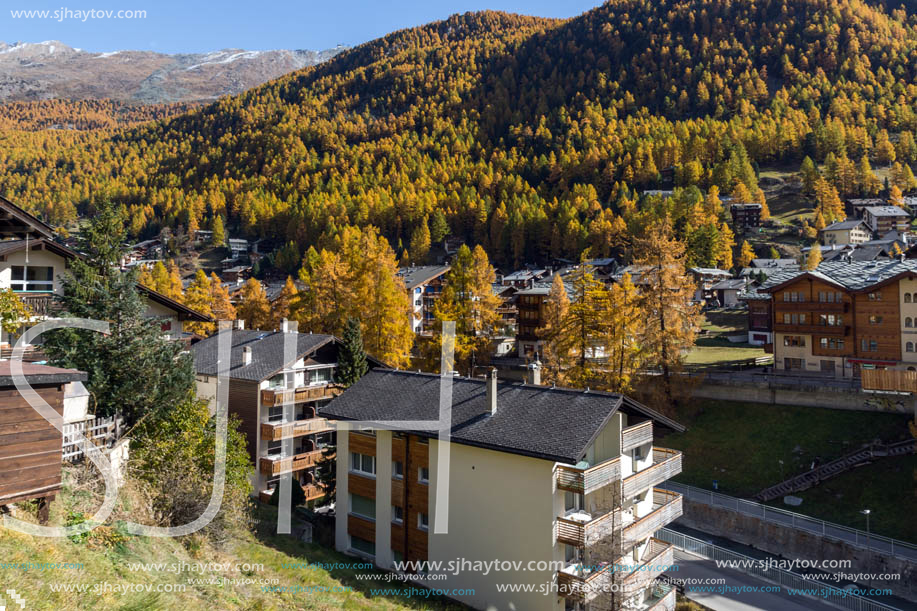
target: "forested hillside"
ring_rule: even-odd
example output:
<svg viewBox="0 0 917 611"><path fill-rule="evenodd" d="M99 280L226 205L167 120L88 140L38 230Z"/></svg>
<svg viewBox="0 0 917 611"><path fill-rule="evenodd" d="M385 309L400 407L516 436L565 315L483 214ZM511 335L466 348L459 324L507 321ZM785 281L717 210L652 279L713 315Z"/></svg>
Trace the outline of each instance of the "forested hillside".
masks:
<svg viewBox="0 0 917 611"><path fill-rule="evenodd" d="M462 15L419 28L400 31L253 90L182 115L111 134L5 132L0 158L0 191L62 224L92 202L110 198L129 206L134 234L156 231L160 223L196 228L219 214L248 236L280 235L305 247L326 244L347 225L375 224L397 249L445 219L451 233L485 245L497 263L519 263L549 254L574 258L587 246L598 256L626 247L625 235L640 234L648 222L667 212L689 247L690 261L700 264L731 264L732 237L717 193L763 203L754 164L829 160L835 170L826 177L840 194L877 190L871 166L916 160L917 31L913 17L857 0L662 0L614 0L576 19L557 21L488 12ZM637 198L637 192L669 182L688 188L672 199Z"/></svg>

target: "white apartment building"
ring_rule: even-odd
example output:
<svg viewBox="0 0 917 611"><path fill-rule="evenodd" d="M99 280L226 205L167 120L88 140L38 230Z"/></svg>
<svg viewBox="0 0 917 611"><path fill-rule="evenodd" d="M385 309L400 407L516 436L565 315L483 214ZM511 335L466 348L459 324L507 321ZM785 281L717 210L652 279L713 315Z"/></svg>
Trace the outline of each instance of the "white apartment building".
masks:
<svg viewBox="0 0 917 611"><path fill-rule="evenodd" d="M319 414L338 422L336 549L370 560L383 569L394 569L399 562L427 563L413 569L427 576L418 583L453 591L452 597L479 610L570 610L629 609L639 611L675 609L675 591L654 579L672 564L673 547L653 537L655 532L682 514L682 497L656 486L681 471L681 453L653 446L653 427L682 431L682 426L621 394L499 383L493 373L487 380L452 377L452 424L443 480L440 474L441 442L434 431L349 430L348 421L437 421L441 378L431 374L375 369L322 409ZM473 569L474 562L520 562L527 570L485 572ZM497 584L532 585L532 592L501 590ZM438 508L436 496L448 485L448 507ZM449 570L436 571L436 562L454 563Z"/></svg>

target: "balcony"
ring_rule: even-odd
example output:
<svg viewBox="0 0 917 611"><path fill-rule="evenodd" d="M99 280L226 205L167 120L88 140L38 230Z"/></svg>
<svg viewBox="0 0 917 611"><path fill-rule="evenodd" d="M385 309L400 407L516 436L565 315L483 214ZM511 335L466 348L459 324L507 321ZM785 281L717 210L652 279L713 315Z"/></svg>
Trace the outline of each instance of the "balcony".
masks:
<svg viewBox="0 0 917 611"><path fill-rule="evenodd" d="M336 384L326 384L322 385L309 386L292 389L265 389L261 391L262 405L269 407L278 406L287 403L296 403L333 398L342 392L343 388Z"/></svg>
<svg viewBox="0 0 917 611"><path fill-rule="evenodd" d="M842 325L828 326L830 325L800 324L775 323L774 327L775 331L786 333L811 334L834 336L845 336L850 334L850 326Z"/></svg>
<svg viewBox="0 0 917 611"><path fill-rule="evenodd" d="M560 596L589 603L606 591L610 591L613 583L614 573L610 564L595 571L586 571L580 563L569 563L557 573L558 592Z"/></svg>
<svg viewBox="0 0 917 611"><path fill-rule="evenodd" d="M318 485L308 484L302 487L307 501L314 500L325 496L324 492ZM263 503L269 503L274 490L272 488L267 490L263 490L259 492L259 501Z"/></svg>
<svg viewBox="0 0 917 611"><path fill-rule="evenodd" d="M622 513L620 509L615 509L594 519L589 513L583 512L574 513L564 517L557 517L556 538L557 542L578 547L585 547L607 538L614 536L615 532L620 530L622 526Z"/></svg>
<svg viewBox="0 0 917 611"><path fill-rule="evenodd" d="M624 527L622 539L623 549L631 549L641 541L651 536L657 531L681 516L683 512L682 495L661 489L653 489L653 511L647 515L632 522ZM624 513L625 521L628 514Z"/></svg>
<svg viewBox="0 0 917 611"><path fill-rule="evenodd" d="M51 293L25 293L17 293L22 302L29 308L34 317L46 317L61 312L63 307L58 296Z"/></svg>
<svg viewBox="0 0 917 611"><path fill-rule="evenodd" d="M651 538L642 560L638 562L623 558L618 561L615 569L618 576L618 590L624 598L629 597L651 585L654 580L664 572L665 568L674 565L674 546L670 544L655 538Z"/></svg>
<svg viewBox="0 0 917 611"><path fill-rule="evenodd" d="M260 468L260 472L265 475L277 475L283 473L292 471L294 472L314 466L321 460L322 453L321 449L311 451L284 458L278 457L262 457L259 462Z"/></svg>
<svg viewBox="0 0 917 611"><path fill-rule="evenodd" d="M674 611L676 607L676 590L671 586L661 582L657 582L653 585L652 589L640 604L628 606L625 600L625 608L635 611Z"/></svg>
<svg viewBox="0 0 917 611"><path fill-rule="evenodd" d="M261 436L262 440L271 441L276 441L286 438L295 437L331 431L335 430L334 424L330 421L324 418L313 418L289 423L275 423L267 422L261 424Z"/></svg>
<svg viewBox="0 0 917 611"><path fill-rule="evenodd" d="M634 448L653 442L653 432L652 419L647 421L622 429L622 453L626 453Z"/></svg>
<svg viewBox="0 0 917 611"><path fill-rule="evenodd" d="M556 471L556 485L558 489L584 494L588 494L621 478L620 457L616 457L588 468L581 468L559 465Z"/></svg>
<svg viewBox="0 0 917 611"><path fill-rule="evenodd" d="M677 475L682 469L682 453L674 450L653 447L653 461L650 466L635 473L624 479L622 494L625 499L631 498Z"/></svg>
<svg viewBox="0 0 917 611"><path fill-rule="evenodd" d="M804 311L821 312L844 313L849 312L849 302L820 302L816 301L800 302L793 302L775 301L775 310L779 312L782 311Z"/></svg>

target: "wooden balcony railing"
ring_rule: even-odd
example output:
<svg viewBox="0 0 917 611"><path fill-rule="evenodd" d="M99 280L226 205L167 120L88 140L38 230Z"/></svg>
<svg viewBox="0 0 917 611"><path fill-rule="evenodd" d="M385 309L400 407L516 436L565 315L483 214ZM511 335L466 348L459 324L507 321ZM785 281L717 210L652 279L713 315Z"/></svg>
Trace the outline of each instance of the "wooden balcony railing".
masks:
<svg viewBox="0 0 917 611"><path fill-rule="evenodd" d="M556 484L558 489L584 494L588 494L606 485L620 480L621 475L620 458L616 457L585 469L561 465L556 468Z"/></svg>
<svg viewBox="0 0 917 611"><path fill-rule="evenodd" d="M624 479L622 487L623 498L628 499L673 477L682 471L682 453L674 450L654 447L652 465L635 473Z"/></svg>
<svg viewBox="0 0 917 611"><path fill-rule="evenodd" d="M33 317L44 317L61 312L63 308L62 304L58 296L52 293L17 293L21 300L30 310Z"/></svg>
<svg viewBox="0 0 917 611"><path fill-rule="evenodd" d="M674 546L670 544L655 538L651 538L643 558L639 563L635 563L631 560L624 558L619 559L615 568L618 582L618 590L624 599L631 596L649 585L669 567L674 564Z"/></svg>
<svg viewBox="0 0 917 611"><path fill-rule="evenodd" d="M317 499L322 497L326 494L318 485L308 484L302 487L307 501ZM263 503L269 503L274 492L273 488L267 490L263 490L259 492L259 501Z"/></svg>
<svg viewBox="0 0 917 611"><path fill-rule="evenodd" d="M645 611L674 611L676 607L676 590L670 585L658 582L654 586L649 596L644 598L644 602L649 605Z"/></svg>
<svg viewBox="0 0 917 611"><path fill-rule="evenodd" d="M313 386L303 387L293 389L266 389L262 390L262 404L267 407L271 407L291 402L296 403L333 398L342 392L342 387L336 384L329 384Z"/></svg>
<svg viewBox="0 0 917 611"><path fill-rule="evenodd" d="M603 540L615 536L616 531L620 531L623 525L621 511L618 507L587 522L579 521L564 517L557 517L556 538L558 542L579 547L586 547L594 545Z"/></svg>
<svg viewBox="0 0 917 611"><path fill-rule="evenodd" d="M330 421L324 418L314 418L288 423L261 423L261 439L269 441L276 441L281 439L331 431L335 429L334 424Z"/></svg>
<svg viewBox="0 0 917 611"><path fill-rule="evenodd" d="M272 458L264 457L260 459L260 470L263 475L275 475L291 471L296 471L311 467L318 463L321 459L322 453L321 449L295 455L291 457L281 458L276 459Z"/></svg>
<svg viewBox="0 0 917 611"><path fill-rule="evenodd" d="M604 592L610 591L614 576L612 570L613 566L609 564L607 568L591 572L586 575L565 571L558 571L557 578L559 594L564 597L589 603L595 599ZM575 571L579 567L572 569Z"/></svg>
<svg viewBox="0 0 917 611"><path fill-rule="evenodd" d="M647 421L622 429L622 453L626 453L634 448L638 447L647 443L651 443L653 439L653 432L652 419Z"/></svg>
<svg viewBox="0 0 917 611"><path fill-rule="evenodd" d="M791 311L833 312L840 313L846 313L849 309L849 302L816 302L812 301L806 302L793 302L775 301L775 311L779 312L784 310Z"/></svg>
<svg viewBox="0 0 917 611"><path fill-rule="evenodd" d="M622 544L625 551L631 549L642 540L647 538L657 531L681 516L683 512L682 495L661 489L653 489L653 511L647 515L626 526L623 530Z"/></svg>
<svg viewBox="0 0 917 611"><path fill-rule="evenodd" d="M834 336L845 336L850 334L851 327L846 325L838 325L796 324L776 323L774 327L776 332L791 333L812 334Z"/></svg>

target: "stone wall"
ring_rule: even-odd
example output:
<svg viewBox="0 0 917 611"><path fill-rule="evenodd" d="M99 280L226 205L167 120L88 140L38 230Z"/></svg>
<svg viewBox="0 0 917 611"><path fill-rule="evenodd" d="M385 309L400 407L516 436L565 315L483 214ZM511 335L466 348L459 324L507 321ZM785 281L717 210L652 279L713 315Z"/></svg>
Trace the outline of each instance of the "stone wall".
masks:
<svg viewBox="0 0 917 611"><path fill-rule="evenodd" d="M776 405L789 405L851 410L907 413L911 413L913 403L910 397L897 395L868 393L848 388L835 388L828 386L810 386L757 382L714 380L705 380L693 389L692 395L697 398L717 400L734 401L739 397L743 401Z"/></svg>
<svg viewBox="0 0 917 611"><path fill-rule="evenodd" d="M813 561L832 560L852 560L851 568L841 570L846 573L901 574L900 581L874 581L870 584L860 584L875 588L890 588L897 596L917 602L917 562L888 556L788 526L769 522L722 507L714 507L684 498L684 515L676 521L686 526L792 560L796 559Z"/></svg>

